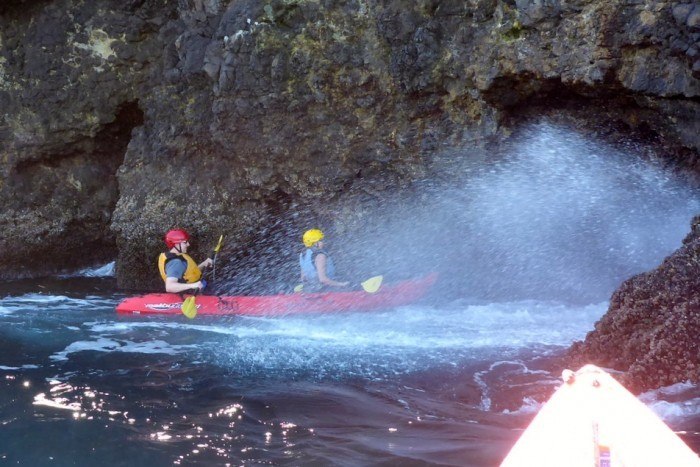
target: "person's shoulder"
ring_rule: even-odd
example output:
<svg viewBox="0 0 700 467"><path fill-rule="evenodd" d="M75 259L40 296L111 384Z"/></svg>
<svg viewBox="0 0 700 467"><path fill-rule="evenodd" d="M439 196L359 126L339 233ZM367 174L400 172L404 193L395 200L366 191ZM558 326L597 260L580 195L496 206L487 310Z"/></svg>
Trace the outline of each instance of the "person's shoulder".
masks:
<svg viewBox="0 0 700 467"><path fill-rule="evenodd" d="M186 261L167 261L165 265L165 269L168 270L177 270L186 269L187 263L186 265Z"/></svg>
<svg viewBox="0 0 700 467"><path fill-rule="evenodd" d="M171 260L175 260L175 259L187 262L186 261L185 257L183 255L175 253L168 251L169 252L164 252L160 254L165 257L166 261L170 262Z"/></svg>
<svg viewBox="0 0 700 467"><path fill-rule="evenodd" d="M319 257L324 257L324 258L328 257L328 255L326 251L322 250L318 250L313 253L313 256L314 260Z"/></svg>

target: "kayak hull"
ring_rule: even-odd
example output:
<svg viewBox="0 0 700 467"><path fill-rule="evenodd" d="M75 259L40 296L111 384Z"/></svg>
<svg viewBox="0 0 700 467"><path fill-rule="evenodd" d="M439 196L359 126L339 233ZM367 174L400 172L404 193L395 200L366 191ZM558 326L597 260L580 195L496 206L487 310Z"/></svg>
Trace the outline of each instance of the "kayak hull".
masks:
<svg viewBox="0 0 700 467"><path fill-rule="evenodd" d="M672 466L677 467L700 467L700 459L656 414L603 370L593 365L586 365L576 373L566 370L563 375L565 383L553 394L521 436L502 463L500 467L528 467L532 466L559 467L623 467L627 466L644 467Z"/></svg>
<svg viewBox="0 0 700 467"><path fill-rule="evenodd" d="M349 291L314 293L301 293L258 296L224 296L196 295L197 315L235 315L258 316L277 316L291 314L303 314L360 311L383 309L410 304L420 299L426 294L437 278L435 273L421 278L383 285L375 294L362 291ZM127 298L117 305L116 312L123 314L142 314L181 315L182 302L190 295L163 293L155 293Z"/></svg>

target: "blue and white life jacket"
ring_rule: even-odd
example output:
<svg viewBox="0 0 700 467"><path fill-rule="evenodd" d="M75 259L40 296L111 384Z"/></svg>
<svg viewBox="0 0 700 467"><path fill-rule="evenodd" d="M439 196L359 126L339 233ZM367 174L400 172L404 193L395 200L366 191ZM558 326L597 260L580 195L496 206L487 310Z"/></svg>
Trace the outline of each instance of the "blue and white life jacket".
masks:
<svg viewBox="0 0 700 467"><path fill-rule="evenodd" d="M318 283L319 281L318 275L315 264L315 259L318 254L322 254L326 255L326 276L331 279L334 279L335 275L335 268L332 260L325 251L321 250L315 251L309 248L300 254L299 258L301 270L306 280L312 283Z"/></svg>

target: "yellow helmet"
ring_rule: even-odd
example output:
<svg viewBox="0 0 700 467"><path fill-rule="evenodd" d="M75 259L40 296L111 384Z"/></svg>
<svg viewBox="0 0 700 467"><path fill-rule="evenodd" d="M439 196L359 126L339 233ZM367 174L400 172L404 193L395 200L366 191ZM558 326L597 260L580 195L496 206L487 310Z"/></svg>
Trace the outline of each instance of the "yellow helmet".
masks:
<svg viewBox="0 0 700 467"><path fill-rule="evenodd" d="M312 247L316 243L324 238L324 235L322 231L318 229L311 229L304 232L302 240L303 240L304 245L308 248Z"/></svg>

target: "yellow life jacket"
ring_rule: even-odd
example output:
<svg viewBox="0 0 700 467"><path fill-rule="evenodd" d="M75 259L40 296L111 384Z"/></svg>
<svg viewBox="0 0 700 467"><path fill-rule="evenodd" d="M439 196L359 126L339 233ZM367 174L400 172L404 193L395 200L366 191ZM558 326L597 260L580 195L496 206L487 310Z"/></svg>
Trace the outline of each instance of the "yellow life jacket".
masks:
<svg viewBox="0 0 700 467"><path fill-rule="evenodd" d="M170 252L165 253L161 253L158 259L158 266L162 279L165 281L167 277L165 270L165 266L167 262L175 259L186 261L187 265L184 275L178 279L178 282L183 283L194 283L200 280L202 276L202 274L196 262L188 254L178 254Z"/></svg>

